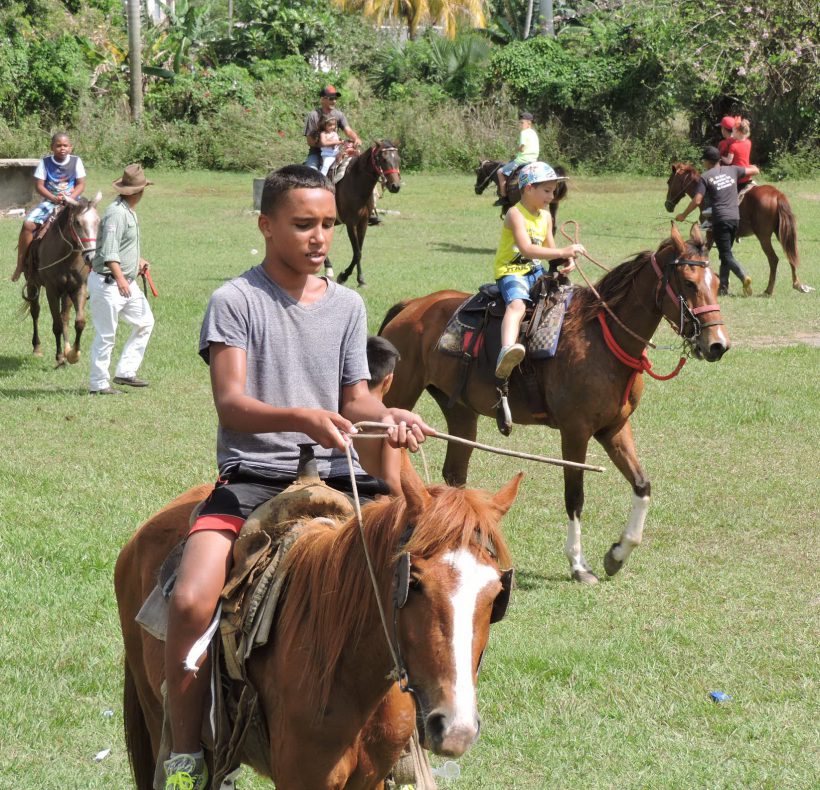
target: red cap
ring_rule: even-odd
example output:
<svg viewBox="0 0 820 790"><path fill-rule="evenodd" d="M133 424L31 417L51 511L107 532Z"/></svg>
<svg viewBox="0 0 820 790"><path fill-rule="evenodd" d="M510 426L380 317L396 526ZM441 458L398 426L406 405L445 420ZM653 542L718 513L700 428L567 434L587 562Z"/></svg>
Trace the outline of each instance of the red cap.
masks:
<svg viewBox="0 0 820 790"><path fill-rule="evenodd" d="M718 125L723 128L727 130L732 131L739 122L741 120L740 116L724 116Z"/></svg>
<svg viewBox="0 0 820 790"><path fill-rule="evenodd" d="M341 96L338 90L332 85L330 84L321 89L320 96L323 97L337 97Z"/></svg>

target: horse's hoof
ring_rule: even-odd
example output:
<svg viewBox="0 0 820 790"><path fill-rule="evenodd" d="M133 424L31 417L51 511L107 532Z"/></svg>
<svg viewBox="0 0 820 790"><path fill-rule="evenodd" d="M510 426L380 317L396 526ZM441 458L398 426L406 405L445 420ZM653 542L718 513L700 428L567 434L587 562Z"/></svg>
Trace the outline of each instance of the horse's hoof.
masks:
<svg viewBox="0 0 820 790"><path fill-rule="evenodd" d="M367 286L366 280L360 279L356 282L358 283L358 287L362 288Z"/></svg>
<svg viewBox="0 0 820 790"><path fill-rule="evenodd" d="M614 548L618 546L618 543L614 543L607 552L604 557L604 568L607 575L611 577L617 574L623 566L623 561L615 559L613 552Z"/></svg>
<svg viewBox="0 0 820 790"><path fill-rule="evenodd" d="M807 293L811 292L815 290L814 288L805 284L799 283L794 283L793 288L799 292L803 293Z"/></svg>
<svg viewBox="0 0 820 790"><path fill-rule="evenodd" d="M588 586L592 586L599 583L599 579L591 570L585 569L577 569L572 571L572 580Z"/></svg>
<svg viewBox="0 0 820 790"><path fill-rule="evenodd" d="M58 369L62 367L65 367L66 363L66 359L57 359L55 363L55 369Z"/></svg>
<svg viewBox="0 0 820 790"><path fill-rule="evenodd" d="M336 279L337 284L344 284L348 279L349 275L344 272L341 272Z"/></svg>
<svg viewBox="0 0 820 790"><path fill-rule="evenodd" d="M76 351L72 349L66 356L67 361L71 364L75 364L79 361L81 356L80 351Z"/></svg>
<svg viewBox="0 0 820 790"><path fill-rule="evenodd" d="M40 347L39 346L35 348L34 348L32 352L33 356L38 357L43 357L43 353Z"/></svg>

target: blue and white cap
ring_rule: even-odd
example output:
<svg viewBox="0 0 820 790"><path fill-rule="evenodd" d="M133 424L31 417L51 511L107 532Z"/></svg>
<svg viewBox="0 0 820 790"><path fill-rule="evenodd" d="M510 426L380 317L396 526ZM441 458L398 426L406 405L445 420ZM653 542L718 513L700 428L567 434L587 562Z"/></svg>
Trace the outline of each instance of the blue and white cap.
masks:
<svg viewBox="0 0 820 790"><path fill-rule="evenodd" d="M528 164L521 168L518 177L519 188L523 190L527 185L541 183L549 181L562 181L569 180L564 176L559 176L551 166L545 162L537 161Z"/></svg>

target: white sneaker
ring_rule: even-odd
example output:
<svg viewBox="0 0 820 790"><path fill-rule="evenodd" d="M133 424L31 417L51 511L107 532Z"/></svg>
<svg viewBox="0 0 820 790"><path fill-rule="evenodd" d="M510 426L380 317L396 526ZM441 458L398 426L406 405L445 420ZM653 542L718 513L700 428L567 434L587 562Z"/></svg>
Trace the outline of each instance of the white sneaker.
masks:
<svg viewBox="0 0 820 790"><path fill-rule="evenodd" d="M505 380L509 378L514 369L521 363L524 358L526 351L524 346L518 343L501 348L498 358L495 373L496 378Z"/></svg>

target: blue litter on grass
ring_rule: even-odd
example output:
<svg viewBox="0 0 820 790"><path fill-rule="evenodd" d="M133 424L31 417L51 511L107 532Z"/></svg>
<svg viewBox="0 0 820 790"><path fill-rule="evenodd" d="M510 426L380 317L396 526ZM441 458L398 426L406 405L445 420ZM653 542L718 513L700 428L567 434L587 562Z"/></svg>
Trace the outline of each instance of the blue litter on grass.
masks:
<svg viewBox="0 0 820 790"><path fill-rule="evenodd" d="M710 699L716 703L720 703L729 701L733 698L724 692L720 691L710 691L709 694Z"/></svg>

